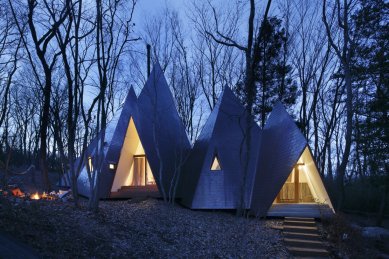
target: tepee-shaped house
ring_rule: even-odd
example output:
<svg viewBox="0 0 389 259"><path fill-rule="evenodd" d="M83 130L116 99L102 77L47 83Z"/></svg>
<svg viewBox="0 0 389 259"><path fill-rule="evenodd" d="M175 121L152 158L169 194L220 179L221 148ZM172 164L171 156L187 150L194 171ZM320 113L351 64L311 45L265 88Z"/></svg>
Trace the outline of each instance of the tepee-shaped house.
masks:
<svg viewBox="0 0 389 259"><path fill-rule="evenodd" d="M138 98L137 98L132 87L122 108L108 125L106 131L103 165L100 172L99 191L99 198L125 198L149 195L153 196L165 193L168 198L177 186L180 170L190 150L190 144L184 128L179 116L171 93L160 66L156 64ZM80 194L90 197L90 189L86 166L93 167L96 147L90 146L87 150L89 159L78 178L78 186ZM96 141L92 141L91 145L96 145Z"/></svg>
<svg viewBox="0 0 389 259"><path fill-rule="evenodd" d="M318 171L309 147L307 141L281 103L277 103L272 111L262 132L262 140L260 148L257 169L254 186L253 196L251 202L251 210L258 216L265 216L272 204L283 203L316 203L327 204L333 211L333 207Z"/></svg>
<svg viewBox="0 0 389 259"><path fill-rule="evenodd" d="M111 193L111 189L113 181L116 175L119 175L118 166L119 159L123 150L123 145L125 151L127 142L126 139L131 119L131 118L136 117L137 110L136 101L137 103L137 98L133 88L131 87L121 109L117 111L112 119L108 124L105 130L104 147L104 155L100 173L99 188L99 198L109 198ZM91 142L86 151L87 162L85 165L82 160L78 162L83 163L82 168L77 180L79 193L84 196L88 197L91 195L90 190L90 181L88 178L87 166L92 171L94 164L96 164L96 156L97 158L96 150L100 134L100 132L97 137Z"/></svg>
<svg viewBox="0 0 389 259"><path fill-rule="evenodd" d="M149 163L155 179L160 191L163 191L167 197L173 196L177 188L182 167L190 152L191 146L182 121L177 111L174 99L167 83L160 65L156 63L143 89L138 98L138 108L139 114L138 118L139 124L139 135L143 145Z"/></svg>
<svg viewBox="0 0 389 259"><path fill-rule="evenodd" d="M249 208L253 180L258 154L258 149L260 134L259 128L247 112L236 96L232 92L228 87L225 87L216 105L211 113L198 138L195 143L185 166L184 174L182 180L182 203L186 206L193 209L226 209ZM247 125L249 125L251 133L250 148L249 155L246 148ZM245 167L247 167L246 174L245 176ZM248 164L244 163L248 160Z"/></svg>

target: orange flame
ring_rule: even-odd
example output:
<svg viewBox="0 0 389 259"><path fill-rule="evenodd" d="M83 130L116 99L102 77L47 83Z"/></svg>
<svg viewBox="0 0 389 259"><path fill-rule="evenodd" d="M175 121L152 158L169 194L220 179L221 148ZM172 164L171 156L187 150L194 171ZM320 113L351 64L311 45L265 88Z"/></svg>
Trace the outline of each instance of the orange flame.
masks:
<svg viewBox="0 0 389 259"><path fill-rule="evenodd" d="M39 200L40 198L39 194L37 193L39 192L37 192L29 197L33 200Z"/></svg>

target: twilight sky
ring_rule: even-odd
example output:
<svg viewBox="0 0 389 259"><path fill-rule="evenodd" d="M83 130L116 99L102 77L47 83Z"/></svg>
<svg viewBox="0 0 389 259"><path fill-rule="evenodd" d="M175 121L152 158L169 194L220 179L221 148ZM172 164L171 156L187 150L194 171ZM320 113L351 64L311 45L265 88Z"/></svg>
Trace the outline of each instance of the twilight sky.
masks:
<svg viewBox="0 0 389 259"><path fill-rule="evenodd" d="M151 16L153 16L162 13L166 6L170 9L177 10L179 13L185 6L187 1L188 4L191 1L179 0L138 0L135 12L134 15L135 24L136 22L138 28L142 26L146 15Z"/></svg>

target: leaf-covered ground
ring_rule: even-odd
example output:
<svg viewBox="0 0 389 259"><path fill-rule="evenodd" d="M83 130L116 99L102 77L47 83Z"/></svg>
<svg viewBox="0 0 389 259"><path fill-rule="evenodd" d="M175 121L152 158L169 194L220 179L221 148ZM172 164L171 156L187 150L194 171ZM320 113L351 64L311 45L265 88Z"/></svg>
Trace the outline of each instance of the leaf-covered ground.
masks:
<svg viewBox="0 0 389 259"><path fill-rule="evenodd" d="M194 211L178 206L167 205L159 200L151 199L135 202L130 200L126 201L100 201L100 209L97 214L89 212L86 208L86 203L82 200L80 208L75 208L71 202L53 201L10 201L3 199L0 208L0 229L11 234L20 240L28 244L44 256L59 258L90 257L102 258L133 257L143 258L148 257L164 258L179 257L213 257L276 258L286 258L290 257L282 242L280 230L271 229L271 226L280 225L282 221L238 218L231 213L214 211Z"/></svg>

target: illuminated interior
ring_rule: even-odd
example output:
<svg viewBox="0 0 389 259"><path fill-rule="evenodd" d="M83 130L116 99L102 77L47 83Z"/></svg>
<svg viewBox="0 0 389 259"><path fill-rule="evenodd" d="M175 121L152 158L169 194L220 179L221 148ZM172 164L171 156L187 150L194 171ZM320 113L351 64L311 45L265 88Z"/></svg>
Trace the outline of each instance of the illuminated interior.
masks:
<svg viewBox="0 0 389 259"><path fill-rule="evenodd" d="M324 186L310 151L307 146L285 182L275 200L274 203L314 203L312 202L328 204L332 209L333 207Z"/></svg>
<svg viewBox="0 0 389 259"><path fill-rule="evenodd" d="M217 171L221 170L221 167L218 159L216 155L215 154L211 167L211 171Z"/></svg>
<svg viewBox="0 0 389 259"><path fill-rule="evenodd" d="M136 128L133 119L131 118L126 134L124 142L121 150L119 162L118 162L114 180L111 191L115 192L123 186L138 186L155 185L155 181L141 142Z"/></svg>
<svg viewBox="0 0 389 259"><path fill-rule="evenodd" d="M315 202L308 184L308 180L305 171L301 168L305 165L300 165L296 165L288 177L286 181L280 191L277 197L277 202L282 203L292 203L311 202Z"/></svg>

